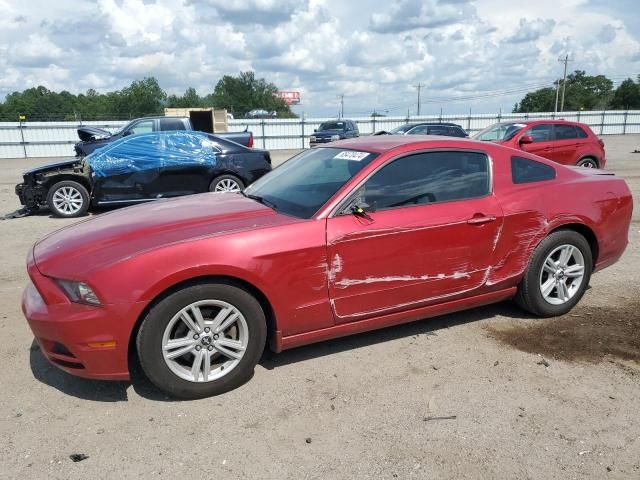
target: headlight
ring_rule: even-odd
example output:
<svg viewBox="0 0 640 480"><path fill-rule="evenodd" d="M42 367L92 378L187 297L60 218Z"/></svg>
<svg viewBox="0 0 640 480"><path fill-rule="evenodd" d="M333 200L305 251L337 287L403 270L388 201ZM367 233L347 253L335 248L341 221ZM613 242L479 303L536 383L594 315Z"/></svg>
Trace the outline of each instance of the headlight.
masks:
<svg viewBox="0 0 640 480"><path fill-rule="evenodd" d="M310 141L312 142L316 141L316 136L311 135L310 137Z"/></svg>
<svg viewBox="0 0 640 480"><path fill-rule="evenodd" d="M331 138L332 141L340 140L340 136L338 135L332 135Z"/></svg>
<svg viewBox="0 0 640 480"><path fill-rule="evenodd" d="M101 303L96 295L93 291L86 283L68 280L57 279L56 281L71 301L77 303L81 303L93 305L100 305Z"/></svg>

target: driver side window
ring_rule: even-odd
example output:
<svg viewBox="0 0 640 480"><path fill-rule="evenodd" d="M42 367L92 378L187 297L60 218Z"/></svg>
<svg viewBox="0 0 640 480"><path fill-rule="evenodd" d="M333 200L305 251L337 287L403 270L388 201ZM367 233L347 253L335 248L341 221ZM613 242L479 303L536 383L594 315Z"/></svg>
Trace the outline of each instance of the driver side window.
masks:
<svg viewBox="0 0 640 480"><path fill-rule="evenodd" d="M143 121L139 122L129 129L129 134L134 134L149 133L153 132L153 120L149 120L147 121Z"/></svg>
<svg viewBox="0 0 640 480"><path fill-rule="evenodd" d="M529 135L533 138L533 143L545 142L553 140L553 126L550 124L540 124L534 126L527 131L524 135Z"/></svg>
<svg viewBox="0 0 640 480"><path fill-rule="evenodd" d="M400 158L386 165L372 176L364 185L358 196L373 210L386 209L482 197L490 192L489 160L485 154L477 152L453 151L419 153Z"/></svg>

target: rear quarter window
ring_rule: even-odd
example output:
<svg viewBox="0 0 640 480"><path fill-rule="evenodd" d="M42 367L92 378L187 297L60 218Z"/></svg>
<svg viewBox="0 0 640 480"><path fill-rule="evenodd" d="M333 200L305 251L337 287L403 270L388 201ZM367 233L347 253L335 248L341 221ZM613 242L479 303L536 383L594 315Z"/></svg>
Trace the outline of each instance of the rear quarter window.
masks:
<svg viewBox="0 0 640 480"><path fill-rule="evenodd" d="M577 134L577 138L588 138L588 135L583 128L579 126L575 126Z"/></svg>
<svg viewBox="0 0 640 480"><path fill-rule="evenodd" d="M179 119L168 118L160 119L161 129L163 131L185 130L185 126L183 121Z"/></svg>
<svg viewBox="0 0 640 480"><path fill-rule="evenodd" d="M511 160L512 180L514 184L520 184L544 181L555 179L556 175L556 172L554 168L548 165L536 161L521 157L513 156Z"/></svg>

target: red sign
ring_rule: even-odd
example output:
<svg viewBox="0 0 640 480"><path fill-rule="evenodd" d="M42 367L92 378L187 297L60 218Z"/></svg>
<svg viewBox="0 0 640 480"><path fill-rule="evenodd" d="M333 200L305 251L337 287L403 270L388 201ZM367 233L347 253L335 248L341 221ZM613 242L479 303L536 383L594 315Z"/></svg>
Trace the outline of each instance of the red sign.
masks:
<svg viewBox="0 0 640 480"><path fill-rule="evenodd" d="M295 105L300 104L300 92L294 91L278 91L277 96L283 100L289 105Z"/></svg>

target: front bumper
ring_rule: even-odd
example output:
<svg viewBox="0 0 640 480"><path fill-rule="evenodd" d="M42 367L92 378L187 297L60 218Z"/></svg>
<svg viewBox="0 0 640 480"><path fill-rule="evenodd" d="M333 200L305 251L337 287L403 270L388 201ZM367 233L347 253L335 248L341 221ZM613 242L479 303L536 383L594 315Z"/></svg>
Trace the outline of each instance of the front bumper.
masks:
<svg viewBox="0 0 640 480"><path fill-rule="evenodd" d="M331 143L338 140L332 140L329 138L318 138L315 140L310 140L310 147L312 147L329 143Z"/></svg>
<svg viewBox="0 0 640 480"><path fill-rule="evenodd" d="M42 186L35 186L35 187L25 183L20 183L15 186L15 192L19 199L21 204L29 208L36 208L45 201L46 196L46 192Z"/></svg>
<svg viewBox="0 0 640 480"><path fill-rule="evenodd" d="M134 308L122 305L105 305L98 307L70 302L64 295L54 280L41 274L30 256L28 270L32 281L23 292L22 301L22 310L42 352L50 363L69 373L80 377L109 380L129 380L128 359L128 345L131 328L123 328L124 324L131 325L136 323L124 321L131 315L135 315L142 311L143 306L134 304Z"/></svg>

